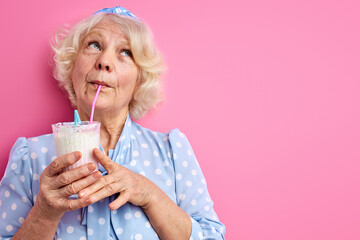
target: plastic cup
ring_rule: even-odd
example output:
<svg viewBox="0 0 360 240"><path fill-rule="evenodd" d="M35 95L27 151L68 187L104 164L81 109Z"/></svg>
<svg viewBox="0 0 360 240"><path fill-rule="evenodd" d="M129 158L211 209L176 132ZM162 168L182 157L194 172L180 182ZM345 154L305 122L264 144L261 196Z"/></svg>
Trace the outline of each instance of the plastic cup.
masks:
<svg viewBox="0 0 360 240"><path fill-rule="evenodd" d="M82 155L81 159L74 164L64 169L64 171L67 171L85 164L90 163L95 163L98 171L98 162L94 157L92 152L94 148L99 148L100 144L100 122L93 121L90 125L88 121L83 121L75 126L73 122L67 122L52 124L52 127L56 150L57 157L76 151L80 151Z"/></svg>

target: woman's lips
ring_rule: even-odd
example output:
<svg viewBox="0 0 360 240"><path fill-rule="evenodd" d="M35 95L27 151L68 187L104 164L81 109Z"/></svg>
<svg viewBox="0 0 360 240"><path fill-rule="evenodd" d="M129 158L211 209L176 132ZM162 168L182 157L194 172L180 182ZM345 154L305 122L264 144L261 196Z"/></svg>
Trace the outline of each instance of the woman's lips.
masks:
<svg viewBox="0 0 360 240"><path fill-rule="evenodd" d="M97 89L100 84L102 87L102 89L105 88L111 87L104 82L100 81L93 81L89 83L91 84Z"/></svg>

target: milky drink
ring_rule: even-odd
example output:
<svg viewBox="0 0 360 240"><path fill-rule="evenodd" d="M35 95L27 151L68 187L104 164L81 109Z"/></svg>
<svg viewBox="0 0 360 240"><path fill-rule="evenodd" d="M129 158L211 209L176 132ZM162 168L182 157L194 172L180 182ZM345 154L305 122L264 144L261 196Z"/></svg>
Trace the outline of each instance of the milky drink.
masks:
<svg viewBox="0 0 360 240"><path fill-rule="evenodd" d="M98 170L98 162L93 156L92 152L94 148L100 148L100 122L93 121L90 125L88 121L83 121L76 126L75 127L74 122L68 122L53 124L52 126L55 144L57 156L58 157L62 156L68 153L76 151L80 151L82 155L81 159L74 164L64 169L65 172L69 170L91 162L95 163Z"/></svg>

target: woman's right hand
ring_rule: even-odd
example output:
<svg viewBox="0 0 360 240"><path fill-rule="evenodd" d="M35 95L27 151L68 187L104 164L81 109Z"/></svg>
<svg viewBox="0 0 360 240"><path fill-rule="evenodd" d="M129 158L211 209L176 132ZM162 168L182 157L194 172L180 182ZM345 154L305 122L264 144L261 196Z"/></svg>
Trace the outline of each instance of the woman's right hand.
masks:
<svg viewBox="0 0 360 240"><path fill-rule="evenodd" d="M65 212L75 210L86 206L90 204L87 198L75 199L68 199L68 197L79 192L82 189L97 181L101 177L101 173L98 171L93 172L96 168L95 163L89 163L74 169L64 172L62 170L78 161L81 157L81 153L77 151L62 156L56 159L47 167L43 171L40 178L40 185L39 190L34 207L38 214L50 221L59 221Z"/></svg>

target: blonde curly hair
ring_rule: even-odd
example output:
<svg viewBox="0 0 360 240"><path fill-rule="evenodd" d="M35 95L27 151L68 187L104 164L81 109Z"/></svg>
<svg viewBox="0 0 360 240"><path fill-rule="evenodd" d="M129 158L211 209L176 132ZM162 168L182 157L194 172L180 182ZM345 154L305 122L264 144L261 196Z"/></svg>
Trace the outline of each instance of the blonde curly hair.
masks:
<svg viewBox="0 0 360 240"><path fill-rule="evenodd" d="M129 105L129 109L130 117L137 120L144 116L150 109L154 107L163 100L163 95L161 87L161 76L165 69L161 54L155 47L152 34L146 24L133 18L121 15L109 13L100 13L91 16L83 20L74 26L69 30L63 30L58 32L55 37L52 47L55 53L54 58L55 63L54 72L54 77L58 80L59 84L67 93L72 105L76 108L77 104L76 97L71 78L73 69L79 48L85 36L102 20L108 19L115 23L128 39L135 63L139 66L139 70L138 86L135 91L133 98Z"/></svg>

